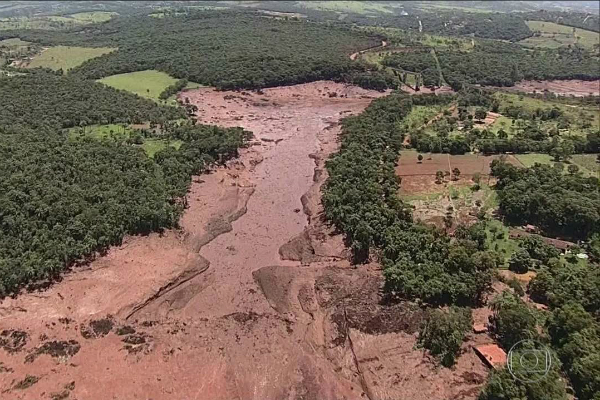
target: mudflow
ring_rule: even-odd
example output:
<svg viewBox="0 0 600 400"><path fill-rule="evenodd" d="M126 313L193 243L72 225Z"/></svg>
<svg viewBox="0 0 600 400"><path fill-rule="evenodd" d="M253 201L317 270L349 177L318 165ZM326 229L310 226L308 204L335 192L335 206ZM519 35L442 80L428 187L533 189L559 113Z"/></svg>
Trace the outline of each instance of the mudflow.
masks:
<svg viewBox="0 0 600 400"><path fill-rule="evenodd" d="M205 87L180 94L198 107L198 122L226 126L241 126L253 132L256 137L238 158L208 174L194 177L180 229L145 236L127 237L123 244L85 266L77 267L52 286L0 302L0 389L3 399L162 399L239 400L430 399L435 398L474 399L487 371L471 352L466 352L453 370L440 369L419 350L415 350L415 332L422 317L420 309L407 304L385 305L380 301L381 273L377 265L351 266L341 237L323 219L319 190L327 176L323 162L337 149L341 118L361 112L380 93L329 82L314 83L269 89L259 92L221 92Z"/></svg>

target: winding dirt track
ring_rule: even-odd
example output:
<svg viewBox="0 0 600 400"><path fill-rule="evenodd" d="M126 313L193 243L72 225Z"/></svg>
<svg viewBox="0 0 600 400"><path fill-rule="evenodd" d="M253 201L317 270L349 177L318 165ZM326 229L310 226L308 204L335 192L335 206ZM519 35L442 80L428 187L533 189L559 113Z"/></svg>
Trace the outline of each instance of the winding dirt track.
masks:
<svg viewBox="0 0 600 400"><path fill-rule="evenodd" d="M255 140L237 159L205 176L195 177L180 230L129 239L89 265L65 276L63 281L42 292L26 294L0 302L0 391L10 399L68 398L87 399L257 399L415 399L445 398L474 399L487 371L470 351L461 357L455 370L439 370L414 347L414 333L422 312L410 305L380 305L381 276L376 265L350 268L342 241L321 219L320 188L325 179L324 160L338 148L339 119L362 111L379 93L329 82L314 83L266 90L262 93L218 92L205 87L181 94L199 107L198 121L226 126L241 126L254 132Z"/></svg>

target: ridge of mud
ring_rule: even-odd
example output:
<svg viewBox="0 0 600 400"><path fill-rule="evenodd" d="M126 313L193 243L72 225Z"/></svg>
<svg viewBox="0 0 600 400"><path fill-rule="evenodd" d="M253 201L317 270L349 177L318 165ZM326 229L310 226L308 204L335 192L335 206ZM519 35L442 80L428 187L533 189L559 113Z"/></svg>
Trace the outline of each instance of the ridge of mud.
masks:
<svg viewBox="0 0 600 400"><path fill-rule="evenodd" d="M247 203L254 192L254 188L248 188L243 195L238 198L238 206L241 202L242 205L232 212L214 217L206 223L207 233L199 237L188 239L194 252L196 252L198 258L197 262L192 261L190 265L182 271L173 279L169 281L162 286L151 296L139 304L135 306L123 317L127 321L147 307L198 276L208 270L210 266L210 262L199 253L203 246L208 244L219 236L232 230L232 223L244 215L247 211ZM252 165L257 165L261 160Z"/></svg>

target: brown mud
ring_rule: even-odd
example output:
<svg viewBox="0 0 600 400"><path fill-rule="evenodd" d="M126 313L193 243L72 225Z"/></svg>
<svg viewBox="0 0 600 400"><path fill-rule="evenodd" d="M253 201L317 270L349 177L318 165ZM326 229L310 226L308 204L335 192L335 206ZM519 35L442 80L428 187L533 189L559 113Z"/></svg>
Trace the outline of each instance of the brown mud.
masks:
<svg viewBox="0 0 600 400"><path fill-rule="evenodd" d="M384 305L381 300L381 272L376 264L352 268L341 237L323 221L320 188L327 176L323 163L338 147L339 119L362 111L373 99L384 94L329 82L319 82L254 92L218 92L205 87L181 94L199 107L198 121L226 126L241 126L255 133L255 141L236 159L206 175L195 177L188 198L189 207L181 219L181 229L140 237L131 237L89 265L65 275L63 280L47 289L0 302L0 390L2 398L27 399L75 398L82 399L308 399L474 399L488 371L468 348L453 370L440 368L414 347L422 310L407 303Z"/></svg>

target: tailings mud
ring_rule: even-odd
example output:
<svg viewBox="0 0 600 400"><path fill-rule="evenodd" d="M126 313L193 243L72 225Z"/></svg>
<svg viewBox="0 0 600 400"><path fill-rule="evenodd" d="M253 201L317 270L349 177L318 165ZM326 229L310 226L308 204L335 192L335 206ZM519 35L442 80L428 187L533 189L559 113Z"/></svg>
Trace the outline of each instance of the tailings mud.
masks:
<svg viewBox="0 0 600 400"><path fill-rule="evenodd" d="M461 357L455 371L439 370L414 347L416 329L423 315L419 308L406 304L387 306L380 304L381 275L377 264L351 268L342 239L323 221L319 190L327 176L323 162L338 148L339 120L348 115L361 112L379 93L326 81L254 92L218 92L205 87L180 94L198 107L198 121L225 126L241 126L255 133L254 141L233 161L207 175L195 177L188 198L189 207L181 219L181 230L130 238L88 266L66 275L63 281L42 292L26 294L0 302L0 389L7 398L154 399L248 400L311 399L317 400L410 398L414 400L436 398L475 399L478 384L461 380L460 373L469 370L484 377L486 371L470 352Z"/></svg>

